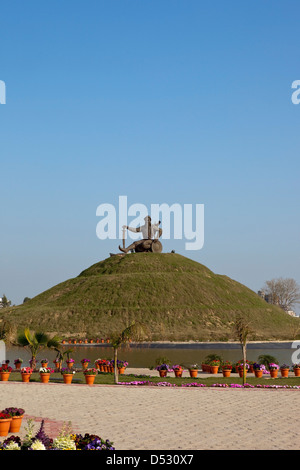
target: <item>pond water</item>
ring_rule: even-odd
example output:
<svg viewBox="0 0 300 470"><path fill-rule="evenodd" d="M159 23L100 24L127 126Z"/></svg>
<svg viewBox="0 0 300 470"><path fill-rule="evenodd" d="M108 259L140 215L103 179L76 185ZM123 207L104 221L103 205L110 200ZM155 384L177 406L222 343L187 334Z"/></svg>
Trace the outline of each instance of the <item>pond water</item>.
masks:
<svg viewBox="0 0 300 470"><path fill-rule="evenodd" d="M235 362L242 359L242 353L241 346L236 343L143 343L139 344L131 344L121 347L118 352L118 358L128 361L129 367L140 368L148 368L155 365L156 359L160 357L168 358L171 364L187 364L196 363L201 364L205 357L211 354L217 354L224 360ZM297 349L297 344L300 348L300 343L285 342L283 343L249 343L247 347L247 359L253 361L257 361L260 355L270 355L276 358L278 364L285 363L291 365L296 362L300 362L300 349ZM73 350L70 356L75 360L75 367L81 367L81 359L86 358L90 359L92 365L97 358L113 359L113 348L105 344L94 344L90 345L82 344L69 344L62 346L62 351L69 349ZM22 367L29 365L30 353L23 348L11 347L6 349L6 358L10 360L12 367L14 359L19 357L23 359ZM38 354L38 360L45 358L49 358L50 366L56 355L55 351L48 350L44 350Z"/></svg>

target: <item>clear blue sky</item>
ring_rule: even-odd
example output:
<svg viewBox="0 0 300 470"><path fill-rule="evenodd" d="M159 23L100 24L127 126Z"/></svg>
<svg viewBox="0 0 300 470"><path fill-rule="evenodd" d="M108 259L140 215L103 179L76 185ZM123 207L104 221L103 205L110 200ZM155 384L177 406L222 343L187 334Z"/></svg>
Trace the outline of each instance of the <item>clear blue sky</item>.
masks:
<svg viewBox="0 0 300 470"><path fill-rule="evenodd" d="M227 275L256 291L269 279L276 277L293 277L300 283L299 258L300 246L299 193L300 107L291 103L291 83L300 78L299 25L300 4L298 0L263 2L176 0L90 0L86 2L75 0L1 2L0 57L0 80L5 81L7 89L6 105L0 105L1 206L0 291L17 304L66 279L77 276L82 270L116 250L118 241L100 241L96 236L96 207L103 202L117 204L119 195L127 195L129 203L205 204L205 244L201 251L184 251L184 241L164 241L164 251L174 250L206 265L215 272Z"/></svg>

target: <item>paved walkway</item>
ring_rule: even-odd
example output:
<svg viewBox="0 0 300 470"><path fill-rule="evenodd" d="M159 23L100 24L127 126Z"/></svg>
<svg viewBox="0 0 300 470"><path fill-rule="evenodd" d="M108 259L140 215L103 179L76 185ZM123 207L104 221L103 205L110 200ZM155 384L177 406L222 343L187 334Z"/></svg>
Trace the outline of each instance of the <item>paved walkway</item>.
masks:
<svg viewBox="0 0 300 470"><path fill-rule="evenodd" d="M24 407L27 417L35 418L37 431L42 418L46 420L46 431L54 438L63 424L71 421L74 432L99 434L103 439L110 439L118 450L165 450L240 449L300 449L300 431L299 427L300 409L300 390L266 389L171 388L95 385L91 387L80 384L55 384L0 382L0 397L1 409L11 406ZM20 436L24 435L25 420L22 426Z"/></svg>

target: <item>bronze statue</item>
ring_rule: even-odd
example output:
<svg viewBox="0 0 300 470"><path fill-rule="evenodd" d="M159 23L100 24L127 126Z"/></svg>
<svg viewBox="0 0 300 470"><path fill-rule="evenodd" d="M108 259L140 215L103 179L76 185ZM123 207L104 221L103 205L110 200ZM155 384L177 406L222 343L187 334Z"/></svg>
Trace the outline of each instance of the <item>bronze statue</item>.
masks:
<svg viewBox="0 0 300 470"><path fill-rule="evenodd" d="M134 228L127 226L123 225L123 247L119 246L120 251L124 253L128 253L129 251L142 252L153 252L160 253L162 250L162 244L158 239L162 234L162 230L159 226L160 222L153 224L151 222L151 217L149 216L144 217L145 223L142 227ZM132 232L142 232L143 239L134 242L125 249L125 230L127 229Z"/></svg>

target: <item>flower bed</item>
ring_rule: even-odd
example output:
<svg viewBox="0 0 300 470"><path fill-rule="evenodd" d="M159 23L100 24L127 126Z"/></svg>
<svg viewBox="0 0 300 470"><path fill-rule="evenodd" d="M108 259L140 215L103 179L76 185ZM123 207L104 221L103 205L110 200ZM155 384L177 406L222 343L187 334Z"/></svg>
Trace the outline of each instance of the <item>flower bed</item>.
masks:
<svg viewBox="0 0 300 470"><path fill-rule="evenodd" d="M153 386L176 387L181 387L185 388L192 387L204 387L208 388L210 387L233 388L250 388L281 389L300 389L300 386L286 385L278 385L258 384L254 385L246 383L247 384L237 384L217 383L209 385L201 383L196 382L192 383L188 383L179 385L168 382L162 382L140 381L134 381L130 382L118 382L118 385L145 386Z"/></svg>
<svg viewBox="0 0 300 470"><path fill-rule="evenodd" d="M104 440L98 435L90 434L87 433L84 435L73 433L70 427L63 426L62 430L57 437L53 439L46 435L44 428L44 420L43 420L37 433L34 433L34 425L32 420L28 420L28 424L26 430L26 434L23 440L18 436L12 435L0 443L0 450L107 450L115 450L112 443L108 439Z"/></svg>

